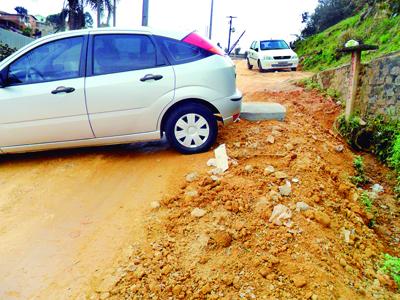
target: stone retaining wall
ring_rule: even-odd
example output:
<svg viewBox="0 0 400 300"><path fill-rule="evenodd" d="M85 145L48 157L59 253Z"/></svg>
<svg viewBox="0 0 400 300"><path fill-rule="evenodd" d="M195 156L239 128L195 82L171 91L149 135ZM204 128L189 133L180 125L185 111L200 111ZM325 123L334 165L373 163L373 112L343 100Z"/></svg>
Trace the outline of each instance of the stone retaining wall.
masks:
<svg viewBox="0 0 400 300"><path fill-rule="evenodd" d="M383 114L391 116L395 118L400 118L400 52L391 55L379 58L363 65L361 69L361 73L355 108L362 116L371 115L378 115ZM319 83L324 89L332 88L338 91L343 98L347 98L348 93L350 66L345 64L344 66L334 69L327 70L314 75L313 79Z"/></svg>

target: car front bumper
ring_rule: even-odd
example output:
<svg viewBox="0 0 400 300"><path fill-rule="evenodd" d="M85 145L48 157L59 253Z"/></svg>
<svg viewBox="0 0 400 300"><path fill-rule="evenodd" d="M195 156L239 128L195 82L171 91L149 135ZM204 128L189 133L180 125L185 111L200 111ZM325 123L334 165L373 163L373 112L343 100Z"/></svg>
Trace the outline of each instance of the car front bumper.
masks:
<svg viewBox="0 0 400 300"><path fill-rule="evenodd" d="M263 69L280 69L297 68L298 64L298 59L289 59L285 60L261 60L261 65Z"/></svg>

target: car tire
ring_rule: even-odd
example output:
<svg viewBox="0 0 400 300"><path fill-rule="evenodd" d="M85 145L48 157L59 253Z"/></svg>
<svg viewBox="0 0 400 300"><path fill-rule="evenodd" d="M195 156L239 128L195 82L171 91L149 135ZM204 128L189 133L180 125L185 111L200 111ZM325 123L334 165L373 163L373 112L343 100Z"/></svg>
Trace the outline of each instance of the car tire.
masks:
<svg viewBox="0 0 400 300"><path fill-rule="evenodd" d="M253 69L253 65L251 65L249 60L247 57L247 67L250 71L251 70Z"/></svg>
<svg viewBox="0 0 400 300"><path fill-rule="evenodd" d="M297 72L297 68L291 68L291 71L295 72L296 70Z"/></svg>
<svg viewBox="0 0 400 300"><path fill-rule="evenodd" d="M185 154L193 154L208 151L215 142L218 134L218 126L216 118L211 110L205 106L197 103L190 104L187 104L176 109L169 115L166 124L165 131L167 139L173 148L174 148L179 152Z"/></svg>
<svg viewBox="0 0 400 300"><path fill-rule="evenodd" d="M258 60L258 68L260 73L263 73L264 72L264 68L263 70L260 60Z"/></svg>

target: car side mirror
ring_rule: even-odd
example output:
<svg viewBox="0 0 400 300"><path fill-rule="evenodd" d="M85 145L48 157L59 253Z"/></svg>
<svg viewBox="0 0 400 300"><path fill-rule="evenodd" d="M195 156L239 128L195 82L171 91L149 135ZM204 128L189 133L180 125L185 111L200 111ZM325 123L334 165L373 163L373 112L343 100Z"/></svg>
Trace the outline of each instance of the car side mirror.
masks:
<svg viewBox="0 0 400 300"><path fill-rule="evenodd" d="M257 48L253 49L257 52L259 52L259 49Z"/></svg>

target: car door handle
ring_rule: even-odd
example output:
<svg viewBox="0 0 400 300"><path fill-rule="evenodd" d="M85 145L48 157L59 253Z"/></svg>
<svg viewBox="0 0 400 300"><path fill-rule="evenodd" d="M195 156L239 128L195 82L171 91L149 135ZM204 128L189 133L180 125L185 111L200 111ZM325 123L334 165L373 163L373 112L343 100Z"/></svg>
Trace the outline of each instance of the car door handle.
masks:
<svg viewBox="0 0 400 300"><path fill-rule="evenodd" d="M58 86L55 90L51 91L52 94L65 93L71 93L75 91L75 88L71 87L67 87L61 86L59 88Z"/></svg>
<svg viewBox="0 0 400 300"><path fill-rule="evenodd" d="M162 75L158 75L148 74L146 75L139 80L143 82L144 82L148 80L153 80L157 81L162 79L163 77Z"/></svg>

